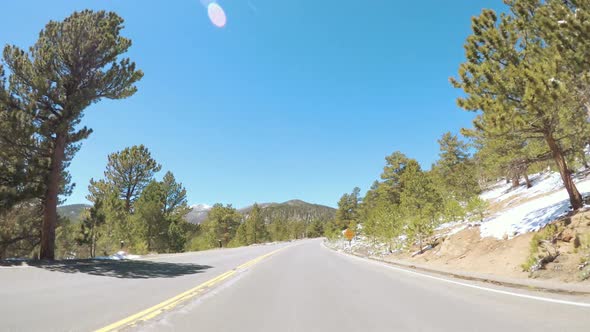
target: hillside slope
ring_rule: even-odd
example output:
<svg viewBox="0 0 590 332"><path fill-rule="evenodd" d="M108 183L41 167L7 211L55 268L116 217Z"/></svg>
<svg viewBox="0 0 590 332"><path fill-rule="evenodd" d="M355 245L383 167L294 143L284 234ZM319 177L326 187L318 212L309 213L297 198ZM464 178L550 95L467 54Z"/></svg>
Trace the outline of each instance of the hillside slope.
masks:
<svg viewBox="0 0 590 332"><path fill-rule="evenodd" d="M282 203L272 203L260 204L263 218L267 221L274 220L297 221L307 221L318 220L324 222L331 220L335 217L336 209L322 205L309 203L299 200L292 200ZM251 206L238 210L243 214L248 215L253 206Z"/></svg>
<svg viewBox="0 0 590 332"><path fill-rule="evenodd" d="M437 270L460 273L476 273L501 277L526 279L531 278L547 279L557 282L575 282L590 283L590 205L574 214L571 210L567 193L563 187L559 174L549 171L531 175L533 186L527 189L524 184L515 188L501 180L479 195L489 203L488 216L480 223L462 221L447 223L440 226L431 240L433 247L428 247L423 254L418 254L416 245L405 243L408 250L389 252L387 244L371 242L361 234L349 246L346 240L335 244L340 250L351 250L359 254L380 256L387 260L425 266ZM590 192L590 171L581 171L575 175L575 182L582 195L588 199ZM540 263L541 259L547 258L549 253L553 256L548 262ZM551 253L546 251L547 245ZM551 238L546 238L548 232Z"/></svg>
<svg viewBox="0 0 590 332"><path fill-rule="evenodd" d="M300 200L291 200L283 203L262 203L258 204L261 208L263 217L266 221L273 220L298 221L307 221L318 220L324 222L331 220L335 217L336 209L327 206L305 202ZM191 211L187 216L187 220L192 223L199 224L206 220L209 211L211 206L204 204L193 205ZM238 210L242 214L247 215L252 210L252 205Z"/></svg>

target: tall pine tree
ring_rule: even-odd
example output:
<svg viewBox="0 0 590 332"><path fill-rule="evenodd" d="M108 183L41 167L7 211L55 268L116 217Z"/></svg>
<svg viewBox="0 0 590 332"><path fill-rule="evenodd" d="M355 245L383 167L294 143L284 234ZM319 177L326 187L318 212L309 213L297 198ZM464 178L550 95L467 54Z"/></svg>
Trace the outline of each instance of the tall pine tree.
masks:
<svg viewBox="0 0 590 332"><path fill-rule="evenodd" d="M10 95L12 100L17 102L12 104L15 112L25 113L31 120L35 128L35 135L41 142L40 155L46 158L46 167L43 177L44 190L42 200L44 204L40 254L41 259L54 259L55 238L58 198L63 184L67 178L64 173L69 161L83 139L87 138L91 130L80 125L85 109L92 104L104 99L123 99L136 93L135 83L141 79L142 74L129 59L118 59L131 47L131 41L120 35L124 22L116 13L86 10L81 12L76 12L62 22L50 21L40 33L37 41L27 52L16 46L5 46L3 54L4 62L10 73L9 86L0 86L1 95Z"/></svg>
<svg viewBox="0 0 590 332"><path fill-rule="evenodd" d="M587 5L577 1L567 1L509 0L510 13L498 17L493 10L484 10L480 16L472 18L473 35L469 36L465 45L467 61L460 66L458 79L451 79L454 86L463 90L467 96L458 100L459 106L469 111L482 111L481 115L475 121L476 128L498 135L517 135L532 139L539 138L544 140L558 168L573 208L578 209L583 206L582 198L574 183L566 159L566 137L573 135L572 128L588 120L584 105L576 92L579 84L574 82L576 78L587 80L588 67L583 64L573 67L570 63L580 56L579 52L563 52L566 45L574 48L579 45L586 50L581 44L586 42L578 32L559 22L568 20L579 14L588 18ZM577 9L575 3L584 6Z"/></svg>

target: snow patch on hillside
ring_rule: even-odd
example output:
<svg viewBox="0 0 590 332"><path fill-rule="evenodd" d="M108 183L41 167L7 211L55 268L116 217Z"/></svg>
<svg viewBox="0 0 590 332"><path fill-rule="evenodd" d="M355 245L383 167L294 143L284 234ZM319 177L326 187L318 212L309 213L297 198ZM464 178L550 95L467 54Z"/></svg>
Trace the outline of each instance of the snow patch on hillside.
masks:
<svg viewBox="0 0 590 332"><path fill-rule="evenodd" d="M211 205L205 204L194 204L196 205L192 205L190 208L197 211L207 211L211 209L212 207Z"/></svg>
<svg viewBox="0 0 590 332"><path fill-rule="evenodd" d="M480 197L491 202L498 202L517 197L522 198L527 198L540 195L563 188L563 185L560 174L555 172L547 172L543 173L538 173L530 175L532 187L527 189L525 185L522 185L517 188L513 189L511 183L506 184L503 180L497 183L489 190L481 194Z"/></svg>
<svg viewBox="0 0 590 332"><path fill-rule="evenodd" d="M510 238L527 232L536 231L552 221L561 217L571 211L568 194L564 188L559 174L552 172L535 174L530 177L534 187L527 189L525 185L511 191L510 184L499 183L490 190L482 193L480 197L491 202L497 202L508 201L518 198L522 199L527 198L531 200L503 211L487 219L482 223L480 231L482 237L493 237L501 239L506 237ZM584 195L590 192L590 179L582 177L575 179L578 190Z"/></svg>

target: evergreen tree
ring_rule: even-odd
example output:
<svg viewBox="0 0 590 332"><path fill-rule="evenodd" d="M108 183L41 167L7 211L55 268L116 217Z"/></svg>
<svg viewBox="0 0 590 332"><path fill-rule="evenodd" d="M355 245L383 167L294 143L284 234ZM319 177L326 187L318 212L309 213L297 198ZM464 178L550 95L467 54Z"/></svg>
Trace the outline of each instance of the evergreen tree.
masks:
<svg viewBox="0 0 590 332"><path fill-rule="evenodd" d="M235 235L234 236L229 245L231 247L237 247L241 246L248 245L247 226L245 222L244 222L239 225Z"/></svg>
<svg viewBox="0 0 590 332"><path fill-rule="evenodd" d="M288 222L282 218L278 218L270 221L268 228L269 234L271 241L284 241L289 239Z"/></svg>
<svg viewBox="0 0 590 332"><path fill-rule="evenodd" d="M89 128L79 126L85 109L103 98L114 99L126 98L134 94L136 90L134 85L143 75L129 59L118 60L119 56L127 51L131 44L130 40L120 36L123 20L114 13L86 11L76 12L62 22L50 21L40 33L37 41L27 52L16 46L5 46L3 54L4 62L10 73L8 88L3 83L0 87L0 94L3 100L17 101L11 105L14 112L23 113L32 121L42 151L39 156L44 156L43 188L42 199L44 204L40 254L41 259L54 259L58 197L67 178L64 172L75 151L79 148L79 142L87 137L91 132Z"/></svg>
<svg viewBox="0 0 590 332"><path fill-rule="evenodd" d="M366 220L363 224L363 232L368 236L372 238L384 241L390 244L390 249L395 246L397 246L397 239L403 232L403 223L399 212L399 208L386 202L379 202L374 208L370 210Z"/></svg>
<svg viewBox="0 0 590 332"><path fill-rule="evenodd" d="M228 244L234 237L242 219L242 215L234 208L230 205L223 206L222 204L215 204L209 212L208 217L205 223L207 230L206 236L209 242L212 246L210 247L216 247L219 241L223 247L228 245Z"/></svg>
<svg viewBox="0 0 590 332"><path fill-rule="evenodd" d="M244 222L245 231L246 235L246 244L248 245L257 243L261 243L267 240L268 236L266 228L265 222L261 214L261 209L259 205L255 203L252 208Z"/></svg>
<svg viewBox="0 0 590 332"><path fill-rule="evenodd" d="M0 64L0 214L6 212L12 207L20 202L41 197L44 190L43 178L47 167L45 159L37 152L41 148L39 140L35 139L35 128L32 123L31 115L19 110L17 106L20 102L6 92L5 81L2 67Z"/></svg>
<svg viewBox="0 0 590 332"><path fill-rule="evenodd" d="M86 212L84 217L80 226L81 228L81 235L78 239L78 244L90 246L90 257L92 258L96 257L96 245L99 238L100 237L99 230L106 220L102 200L99 199L95 201L93 206Z"/></svg>
<svg viewBox="0 0 590 332"><path fill-rule="evenodd" d="M187 237L191 226L188 223L185 218L190 211L187 201L186 190L181 183L176 182L174 175L170 172L167 172L163 178L161 185L163 192L163 214L168 224L167 236L168 244L168 250L172 252L178 252L182 251L187 241Z"/></svg>
<svg viewBox="0 0 590 332"><path fill-rule="evenodd" d="M125 205L128 211L132 213L134 201L139 197L143 190L152 180L155 174L161 170L161 166L153 159L149 150L143 145L127 147L123 150L112 154L108 156L108 162L105 174L106 180L118 191L121 198L125 201Z"/></svg>
<svg viewBox="0 0 590 332"><path fill-rule="evenodd" d="M360 188L355 187L351 194L344 194L340 199L338 203L338 209L336 213L336 223L341 230L345 229L352 221L357 222L358 220L359 214L360 192Z"/></svg>
<svg viewBox="0 0 590 332"><path fill-rule="evenodd" d="M470 220L473 221L483 222L485 218L488 207L488 203L484 200L477 196L474 196L468 203L466 207L467 212L470 214Z"/></svg>
<svg viewBox="0 0 590 332"><path fill-rule="evenodd" d="M147 246L147 251L170 252L175 252L182 251L186 243L188 230L188 226L185 217L189 211L186 198L186 191L181 183L177 183L174 176L171 172L167 172L162 182L152 180L143 190L135 205L135 211L133 216L134 226L136 230L135 234L139 235Z"/></svg>
<svg viewBox="0 0 590 332"><path fill-rule="evenodd" d="M499 136L515 134L525 138L539 138L545 141L559 170L573 209L580 209L583 205L582 198L573 181L566 159L566 138L572 136L577 124L587 121L586 107L579 91L579 86L588 87L588 60L581 60L583 54L588 54L587 38L589 34L585 24L576 17L588 17L588 5L578 1L555 1L509 0L510 14L503 15L499 18L493 10L484 10L480 16L473 18L472 25L473 34L469 36L465 45L467 61L459 67L459 79L451 79L454 86L463 89L467 96L458 100L459 106L469 111L482 111L474 123L476 128ZM573 29L574 22L580 24ZM561 25L562 20L569 23Z"/></svg>
<svg viewBox="0 0 590 332"><path fill-rule="evenodd" d="M101 212L105 217L105 222L98 233L96 233L97 237L96 242L96 253L104 255L114 252L120 249L120 243L122 242L131 246L135 237L135 229L133 221L126 208L125 203L119 196L119 192L109 183L104 180L95 181L91 179L88 188L89 193L86 198L96 206L99 201L99 207Z"/></svg>
<svg viewBox="0 0 590 332"><path fill-rule="evenodd" d="M42 211L42 203L38 200L34 199L19 202L6 211L0 213L0 259L4 259L10 257L31 257L39 243L40 239Z"/></svg>
<svg viewBox="0 0 590 332"><path fill-rule="evenodd" d="M164 175L161 184L164 191L164 211L163 211L166 216L170 216L175 215L184 217L189 211L187 200L187 194L186 190L181 183L176 182L174 175L169 171Z"/></svg>
<svg viewBox="0 0 590 332"><path fill-rule="evenodd" d="M424 240L432 234L439 221L439 208L442 202L440 195L437 191L431 178L431 175L422 171L418 163L414 160L410 159L407 164L405 172L400 178L400 182L403 188L400 199L400 208L403 212L409 239L417 241L421 252Z"/></svg>
<svg viewBox="0 0 590 332"><path fill-rule="evenodd" d="M322 237L324 234L324 223L318 219L314 219L307 225L306 234L308 238L315 238Z"/></svg>
<svg viewBox="0 0 590 332"><path fill-rule="evenodd" d="M448 199L460 201L466 201L471 197L479 192L480 189L477 180L475 165L469 156L468 145L460 140L457 135L446 132L438 142L440 146L440 158L433 168L433 174L438 184L440 184L439 189L444 192Z"/></svg>
<svg viewBox="0 0 590 332"><path fill-rule="evenodd" d="M135 205L135 212L133 216L134 232L135 237L133 241L137 248L141 247L141 244L145 244L147 251L164 251L167 243L165 235L168 233L168 224L164 212L165 193L160 182L152 180L143 190Z"/></svg>
<svg viewBox="0 0 590 332"><path fill-rule="evenodd" d="M386 197L391 204L399 204L401 192L402 188L401 189L400 179L403 174L410 159L404 154L398 151L397 151L386 157L386 164L381 175L382 182L378 187L378 192L380 192L381 196Z"/></svg>

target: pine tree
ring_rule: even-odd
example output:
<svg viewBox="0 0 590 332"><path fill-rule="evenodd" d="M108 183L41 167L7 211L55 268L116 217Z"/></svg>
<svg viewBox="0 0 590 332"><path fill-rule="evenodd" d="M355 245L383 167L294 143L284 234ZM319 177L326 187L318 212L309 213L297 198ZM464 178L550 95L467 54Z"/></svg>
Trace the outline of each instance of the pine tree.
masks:
<svg viewBox="0 0 590 332"><path fill-rule="evenodd" d="M176 182L174 175L170 172L167 172L164 176L162 182L160 183L163 191L163 214L168 226L167 235L168 247L168 251L174 252L178 252L182 251L187 241L190 226L185 218L190 211L187 201L186 190L181 183Z"/></svg>
<svg viewBox="0 0 590 332"><path fill-rule="evenodd" d="M475 197L471 198L466 207L467 212L470 214L470 220L473 221L483 222L485 218L487 211L488 207L488 203L484 200L477 196L473 196Z"/></svg>
<svg viewBox="0 0 590 332"><path fill-rule="evenodd" d="M39 244L40 239L42 212L42 203L38 200L34 199L19 202L6 211L0 214L0 259L4 259L10 257L31 257L34 250Z"/></svg>
<svg viewBox="0 0 590 332"><path fill-rule="evenodd" d="M131 44L130 40L120 36L123 20L114 13L86 11L76 12L62 22L50 21L40 33L37 41L27 52L16 46L5 46L3 54L4 62L10 73L8 89L2 84L0 95L12 97L14 110L27 114L34 124L36 137L40 139L41 155L45 157L46 168L44 174L42 199L44 203L40 258L45 259L54 259L58 197L66 178L64 172L75 151L79 148L79 142L88 137L91 132L88 128L79 126L86 108L104 98L111 99L122 99L132 95L137 91L134 85L143 75L129 59L118 60L119 56L127 51Z"/></svg>
<svg viewBox="0 0 590 332"><path fill-rule="evenodd" d="M403 174L410 159L404 154L398 151L397 151L386 157L386 164L381 175L382 182L377 188L379 195L385 197L392 204L399 204L401 192L400 179Z"/></svg>
<svg viewBox="0 0 590 332"><path fill-rule="evenodd" d="M45 187L43 182L46 166L44 158L37 153L41 148L40 142L34 137L35 129L33 125L31 115L19 110L19 101L14 97L8 94L6 90L2 66L0 64L0 214L8 211L12 207L20 202L41 197Z"/></svg>
<svg viewBox="0 0 590 332"><path fill-rule="evenodd" d="M246 231L247 226L245 222L242 222L238 227L234 236L230 242L229 245L231 247L238 247L248 245L248 241L247 230Z"/></svg>
<svg viewBox="0 0 590 332"><path fill-rule="evenodd" d="M399 213L399 207L382 201L377 204L368 214L366 220L363 224L363 231L367 236L384 241L390 244L390 248L396 245L396 241L399 235L401 235L403 231L403 225L401 217Z"/></svg>
<svg viewBox="0 0 590 332"><path fill-rule="evenodd" d="M447 131L438 142L440 146L440 158L433 168L433 174L442 191L448 199L456 200L462 202L466 201L481 190L477 181L475 165L471 159L468 150L468 145L464 142L460 140L458 136Z"/></svg>
<svg viewBox="0 0 590 332"><path fill-rule="evenodd" d="M248 245L257 243L261 243L267 240L268 236L266 228L265 222L261 214L261 209L259 205L255 203L250 211L243 224L244 224L246 236L246 244Z"/></svg>
<svg viewBox="0 0 590 332"><path fill-rule="evenodd" d="M288 222L280 217L269 222L268 229L269 234L271 241L284 241L289 239L288 228Z"/></svg>
<svg viewBox="0 0 590 332"><path fill-rule="evenodd" d="M175 176L169 170L164 176L161 183L162 187L164 191L164 215L169 216L174 215L184 217L190 210L188 206L186 189L183 187L182 183L177 182Z"/></svg>
<svg viewBox="0 0 590 332"><path fill-rule="evenodd" d="M151 153L144 145L139 145L126 148L119 152L113 153L108 156L108 162L105 174L106 181L112 185L118 191L121 198L125 201L125 205L128 211L132 212L133 208L133 204L142 192L145 187L151 182L155 174L161 170L161 166L152 158Z"/></svg>
<svg viewBox="0 0 590 332"><path fill-rule="evenodd" d="M97 234L96 247L96 252L106 254L119 250L121 241L127 244L132 244L135 236L133 221L125 206L125 202L120 198L118 190L111 184L103 180L96 181L92 178L88 187L89 194L85 198L95 205L100 202L99 207L100 211L105 217L105 222L101 231Z"/></svg>
<svg viewBox="0 0 590 332"><path fill-rule="evenodd" d="M83 245L90 245L90 257L92 258L96 257L96 245L99 238L100 238L99 229L105 222L106 218L103 206L102 200L98 199L90 209L86 212L86 216L84 217L80 226L80 236L77 240L78 244Z"/></svg>
<svg viewBox="0 0 590 332"><path fill-rule="evenodd" d="M403 189L401 193L400 202L400 208L403 213L409 238L417 241L421 252L422 250L424 241L427 237L431 236L440 219L440 207L442 203L442 199L435 187L430 174L423 172L418 163L414 160L410 159L407 164L405 172L400 178L400 182Z"/></svg>
<svg viewBox="0 0 590 332"><path fill-rule="evenodd" d="M206 236L212 245L212 247L216 247L219 241L223 247L228 245L228 244L234 237L242 219L242 215L234 208L230 205L215 204L209 212L206 222Z"/></svg>
<svg viewBox="0 0 590 332"><path fill-rule="evenodd" d="M345 229L349 225L351 221L358 222L359 214L360 192L360 188L355 187L351 194L344 194L340 199L338 203L338 209L336 213L336 223L341 230Z"/></svg>
<svg viewBox="0 0 590 332"><path fill-rule="evenodd" d="M143 190L135 205L135 211L133 217L135 239L133 239L133 243L145 243L147 246L147 251L164 251L166 247L167 243L165 235L167 234L169 225L168 225L164 211L165 193L161 183L152 180Z"/></svg>
<svg viewBox="0 0 590 332"><path fill-rule="evenodd" d="M588 50L586 39L580 37L589 31L581 21L580 29L571 29L569 23L561 25L560 21L576 20L576 16L588 17L588 6L582 2L549 0L544 2L527 0L509 0L510 14L503 15L499 18L493 10L484 10L480 16L473 18L472 25L473 34L469 36L465 45L467 61L459 67L459 79L450 79L454 86L463 89L467 96L458 100L459 106L469 111L482 111L474 124L477 129L499 135L518 135L525 138L545 140L559 171L574 210L583 206L582 198L573 181L566 159L565 138L572 136L576 124L585 122L587 117L585 105L578 92L579 85L587 86L587 60L580 60L580 51L563 52L566 48Z"/></svg>

